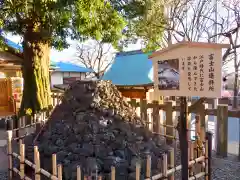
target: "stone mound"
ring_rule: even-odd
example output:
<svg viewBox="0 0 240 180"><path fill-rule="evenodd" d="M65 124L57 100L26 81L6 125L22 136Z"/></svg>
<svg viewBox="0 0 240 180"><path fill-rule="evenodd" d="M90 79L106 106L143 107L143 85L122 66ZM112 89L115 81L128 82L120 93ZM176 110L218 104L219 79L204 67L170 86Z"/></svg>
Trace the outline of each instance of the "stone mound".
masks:
<svg viewBox="0 0 240 180"><path fill-rule="evenodd" d="M152 169L159 171L159 166L158 159L161 158L162 153L167 151L168 147L155 135L151 134L139 117L136 115L134 110L117 89L114 85L107 81L86 81L88 82L77 81L71 85L64 95L61 105L55 108L51 118L46 125L37 142L41 158L41 166L45 169L51 172L51 154L57 153L57 162L63 165L64 180L69 180L76 179L76 168L79 164L85 175L90 175L96 172L102 175L104 179L110 179L109 173L113 164L116 168L116 179L122 180L125 179L131 179L135 180L135 165L138 160L142 163L142 175L144 178L146 157L149 153L152 157ZM28 156L32 160L32 150L29 149Z"/></svg>

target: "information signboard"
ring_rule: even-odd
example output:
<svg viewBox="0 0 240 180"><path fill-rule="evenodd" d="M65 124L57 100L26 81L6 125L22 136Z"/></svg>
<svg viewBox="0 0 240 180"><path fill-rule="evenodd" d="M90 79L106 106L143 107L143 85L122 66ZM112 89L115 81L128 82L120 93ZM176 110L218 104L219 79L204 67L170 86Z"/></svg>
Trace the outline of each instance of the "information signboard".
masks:
<svg viewBox="0 0 240 180"><path fill-rule="evenodd" d="M190 96L209 97L216 98L221 97L222 83L222 49L229 47L229 45L208 43L185 42L181 42L170 47L154 53L149 57L153 61L154 71L154 90L164 96Z"/></svg>

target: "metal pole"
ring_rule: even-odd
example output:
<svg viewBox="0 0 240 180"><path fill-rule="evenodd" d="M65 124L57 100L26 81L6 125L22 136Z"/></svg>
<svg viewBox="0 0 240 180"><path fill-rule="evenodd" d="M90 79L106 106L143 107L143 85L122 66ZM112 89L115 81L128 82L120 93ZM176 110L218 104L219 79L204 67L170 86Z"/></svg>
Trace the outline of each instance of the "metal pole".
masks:
<svg viewBox="0 0 240 180"><path fill-rule="evenodd" d="M188 171L188 160L189 162L188 155L188 144L189 136L188 138L187 119L188 112L187 107L187 101L186 97L180 97L180 108L181 106L180 113L180 128L179 135L180 143L181 153L181 157L182 171L181 169L182 176L182 180L188 180L189 176Z"/></svg>

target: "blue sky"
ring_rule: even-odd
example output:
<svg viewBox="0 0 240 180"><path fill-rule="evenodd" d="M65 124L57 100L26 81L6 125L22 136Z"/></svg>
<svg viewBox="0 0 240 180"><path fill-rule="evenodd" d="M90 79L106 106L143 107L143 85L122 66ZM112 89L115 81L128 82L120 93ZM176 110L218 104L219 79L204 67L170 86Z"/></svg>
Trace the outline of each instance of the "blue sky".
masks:
<svg viewBox="0 0 240 180"><path fill-rule="evenodd" d="M59 51L54 49L51 49L51 54L50 56L52 61L75 61L76 59L76 48L78 44L78 42L76 41L69 40L70 46L68 49L64 49L63 51ZM6 37L16 43L21 43L21 38L22 37L10 34L9 34L8 33ZM126 51L135 50L141 49L141 45L139 42L138 44L130 45L129 46L129 47L125 49Z"/></svg>

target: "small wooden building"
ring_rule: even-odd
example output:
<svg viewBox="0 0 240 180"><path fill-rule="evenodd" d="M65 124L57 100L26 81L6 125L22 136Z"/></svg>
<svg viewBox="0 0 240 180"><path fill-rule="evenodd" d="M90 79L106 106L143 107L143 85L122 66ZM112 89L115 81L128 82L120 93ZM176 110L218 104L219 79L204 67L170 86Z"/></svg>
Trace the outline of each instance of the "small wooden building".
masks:
<svg viewBox="0 0 240 180"><path fill-rule="evenodd" d="M104 75L102 79L104 80L108 80L112 81L112 83L118 87L119 91L121 91L122 95L129 98L139 98L144 99L146 98L146 94L149 90L153 88L153 75L152 62L148 59L148 55L152 54L150 53L144 53L140 50L136 50L138 51L122 52L117 53L114 61L112 65L109 69Z"/></svg>

